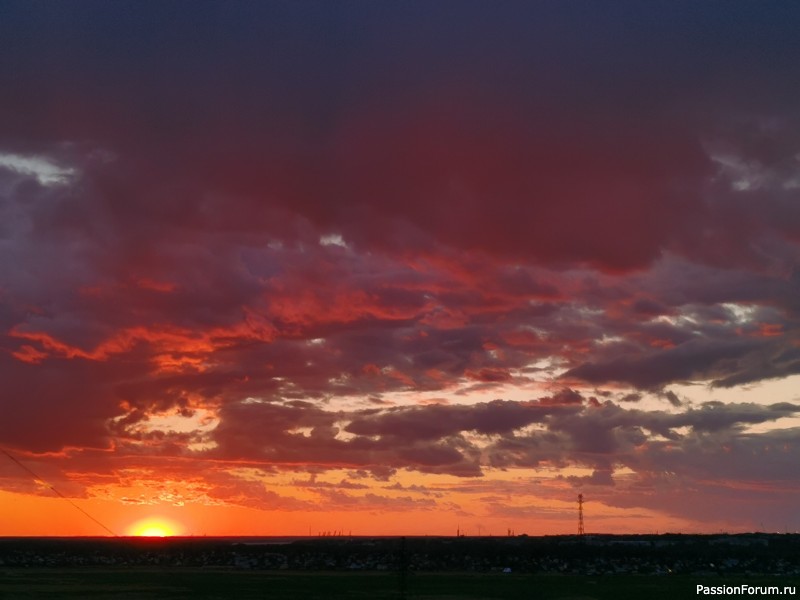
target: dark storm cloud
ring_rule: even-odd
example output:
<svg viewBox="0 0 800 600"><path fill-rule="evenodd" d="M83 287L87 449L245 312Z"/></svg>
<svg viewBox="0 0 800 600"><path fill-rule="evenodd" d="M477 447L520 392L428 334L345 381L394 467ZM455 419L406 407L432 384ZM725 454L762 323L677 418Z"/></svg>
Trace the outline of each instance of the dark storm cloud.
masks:
<svg viewBox="0 0 800 600"><path fill-rule="evenodd" d="M718 363L737 359L754 350L764 342L755 341L737 340L727 344L693 340L667 350L653 350L643 355L629 355L606 362L586 363L567 372L566 377L574 377L594 383L614 381L627 383L640 388L658 388L670 382L707 378Z"/></svg>
<svg viewBox="0 0 800 600"><path fill-rule="evenodd" d="M576 411L580 409L572 404L562 404L557 398L539 402L519 403L498 400L473 406L436 406L362 410L354 413L328 411L303 403L292 405L258 402L228 404L220 413L221 422L212 433L219 448L207 452L211 458L300 467L315 465L322 468L407 469L430 473L446 473L459 476L481 475L480 450L462 435L468 431L486 435L506 433L544 419L548 415L565 410ZM339 433L349 434L343 439Z"/></svg>
<svg viewBox="0 0 800 600"><path fill-rule="evenodd" d="M389 409L373 416L368 416L355 419L346 428L347 432L361 435L373 435L419 439L433 439L455 434L464 431L474 431L482 435L502 434L542 420L544 416L575 404L568 400L562 405L557 398L555 401L545 401L524 404L515 402L497 400L475 406L445 406L409 407Z"/></svg>
<svg viewBox="0 0 800 600"><path fill-rule="evenodd" d="M66 446L109 448L107 420L119 414L119 397L112 391L117 380L141 376L149 368L144 364L131 364L108 366L95 363L64 360L51 361L45 373L34 365L18 361L4 352L0 357L0 376L3 381L2 407L4 416L0 422L0 439L3 444L38 452L56 451Z"/></svg>
<svg viewBox="0 0 800 600"><path fill-rule="evenodd" d="M639 458L644 452L668 458L673 448L686 448L685 452L675 456L674 471L681 473L692 471L696 477L714 477L713 468L710 463L697 471L688 465L693 461L691 448L712 460L723 460L725 440L763 440L766 444L768 437L741 432L744 426L771 422L797 414L800 410L798 405L786 403L763 406L751 404L735 404L709 403L700 408L676 413L627 409L610 402L595 406L589 405L579 411L553 413L543 420L544 429L527 433L508 434L492 442L486 452L490 464L497 467L554 465L558 466L577 465L590 467L601 473L615 470L619 466L629 467L643 477L662 471L664 467ZM607 477L598 475L586 479L572 479L573 483L608 484ZM759 479L758 475L748 467L742 470L741 477ZM736 480L737 467L732 465L725 476ZM788 461L778 471L783 470L783 477L791 477ZM688 433L682 433L682 428L688 428ZM771 479L774 474L764 478Z"/></svg>
<svg viewBox="0 0 800 600"><path fill-rule="evenodd" d="M574 378L593 383L619 382L643 389L658 389L672 382L685 382L695 380L708 380L715 386L728 387L791 375L800 373L800 355L792 338L778 332L773 336L756 334L751 338L743 337L716 339L706 337L693 339L665 349L628 347L618 356L610 358L599 355L595 361L586 362L566 372L564 378Z"/></svg>
<svg viewBox="0 0 800 600"><path fill-rule="evenodd" d="M480 4L405 5L383 10L363 3L336 8L314 3L231 6L206 2L188 12L171 2L150 11L126 3L47 11L36 5L11 5L5 35L11 55L4 76L16 84L0 109L0 122L9 132L6 143L30 152L36 141L88 141L117 155L117 164L94 177L110 217L124 223L128 241L173 234L165 219L198 229L214 220L240 231L293 231L292 219L275 228L281 215L297 213L321 230L336 229L360 247L401 251L440 240L462 249L476 249L520 260L583 262L614 270L645 266L669 247L693 248L695 229L711 223L699 193L714 169L701 144L704 101L741 110L727 88L748 76L761 78L756 109L770 110L797 78L786 57L796 45L786 24L791 14L765 17L745 5L727 6L725 22L709 7L620 5L602 12L575 6L509 4L489 12Z"/></svg>
<svg viewBox="0 0 800 600"><path fill-rule="evenodd" d="M609 401L602 404L584 402L569 389L561 394L528 402L494 401L465 406L422 406L340 412L327 411L304 403L285 405L260 402L227 405L220 414L221 423L212 434L219 448L207 451L212 458L280 465L313 465L324 468L367 468L378 465L422 471L474 476L480 474L482 465L507 468L546 464L590 466L602 472L614 472L616 464L645 472L661 468L640 459L645 448L655 453L668 452L667 443L687 448L682 460L691 461L691 446L715 441L721 444L728 440L767 440L759 434L742 433L746 426L773 422L800 413L800 405L782 402L768 406L714 402L678 413L624 408ZM480 434L483 444L466 434ZM707 454L717 452L710 448L702 451ZM605 476L592 482L607 481ZM746 477L756 477L749 470Z"/></svg>
<svg viewBox="0 0 800 600"><path fill-rule="evenodd" d="M356 468L380 473L387 468L396 469L402 468L432 473L442 472L460 476L475 476L480 474L476 451L455 432L451 437L439 436L435 439L413 438L397 440L359 436L347 441L336 438L341 428L335 423L349 419L347 415L323 411L307 406L290 407L258 402L226 406L220 414L221 422L213 432L213 437L220 449L209 452L209 457L250 461L287 467Z"/></svg>
<svg viewBox="0 0 800 600"><path fill-rule="evenodd" d="M728 430L716 432L713 436L702 432L687 436L675 447L663 447L667 444L653 444L646 449L641 458L631 456L628 461L632 468L645 468L654 472L674 472L691 479L700 479L713 475L723 480L738 481L773 481L777 486L784 485L796 486L797 467L796 462L800 447L797 428L760 433L741 433Z"/></svg>

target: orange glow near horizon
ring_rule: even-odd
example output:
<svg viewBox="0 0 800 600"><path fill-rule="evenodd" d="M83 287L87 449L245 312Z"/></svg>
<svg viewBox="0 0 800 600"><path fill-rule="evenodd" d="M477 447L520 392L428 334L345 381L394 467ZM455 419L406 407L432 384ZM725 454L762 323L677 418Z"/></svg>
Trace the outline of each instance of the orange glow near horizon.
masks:
<svg viewBox="0 0 800 600"><path fill-rule="evenodd" d="M153 517L138 521L129 527L128 532L129 535L139 537L171 537L176 535L180 535L181 530L180 526L169 520L161 517Z"/></svg>
<svg viewBox="0 0 800 600"><path fill-rule="evenodd" d="M481 503L456 492L454 498L468 515L427 509L356 511L351 510L305 511L262 510L234 505L144 506L131 506L108 500L92 499L78 502L82 508L123 535L139 537L201 536L280 536L317 535L332 530L359 535L454 535L457 530L468 535L503 535L509 527L519 534L540 535L570 534L575 530L575 502L529 499L532 507L540 508L534 514L519 516L489 514ZM0 491L0 514L14 514L15 521L2 529L0 536L100 536L105 534L98 526L60 498ZM733 528L733 524L722 520L703 524L650 511L643 511L633 516L627 510L608 506L594 499L587 509L587 532L636 533L647 531L713 532Z"/></svg>

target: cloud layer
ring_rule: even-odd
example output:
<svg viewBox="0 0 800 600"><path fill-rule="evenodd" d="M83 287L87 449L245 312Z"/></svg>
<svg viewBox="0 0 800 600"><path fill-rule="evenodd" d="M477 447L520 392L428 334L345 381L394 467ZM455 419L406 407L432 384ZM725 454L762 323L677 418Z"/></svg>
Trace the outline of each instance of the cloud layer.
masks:
<svg viewBox="0 0 800 600"><path fill-rule="evenodd" d="M204 2L188 15L182 5L95 4L75 10L11 2L0 29L8 50L0 78L12 82L0 103L0 374L3 384L0 444L31 459L65 485L89 493L107 477L123 486L120 464L146 465L217 464L196 498L299 510L317 505L297 484L275 497L236 464L268 473L334 473L350 486L360 476L371 485L358 502L380 507L378 487L405 473L478 481L508 472L555 469L552 486L596 486L610 507L639 506L702 521L704 502L678 503L653 490L691 490L709 501L733 485L748 488L728 517L746 528L772 491L797 486L796 394L712 403L691 398L691 386L734 392L800 374L800 130L795 5L778 5L767 14L745 4L714 5L621 3L600 13L590 6L507 4L495 11L470 3L386 7L313 3L230 6ZM421 510L444 506L432 484L406 497ZM345 507L354 490L320 481L316 492ZM31 488L5 470L4 489Z"/></svg>

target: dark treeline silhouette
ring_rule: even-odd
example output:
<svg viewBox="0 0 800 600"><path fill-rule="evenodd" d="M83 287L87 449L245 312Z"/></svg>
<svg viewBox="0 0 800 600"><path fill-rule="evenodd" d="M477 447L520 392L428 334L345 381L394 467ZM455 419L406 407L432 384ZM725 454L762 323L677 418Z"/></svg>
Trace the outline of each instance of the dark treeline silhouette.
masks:
<svg viewBox="0 0 800 600"><path fill-rule="evenodd" d="M259 538L0 538L0 567L141 566L190 567L221 567L246 569L418 571L449 571L584 574L593 575L635 573L663 575L678 574L724 574L728 573L800 575L800 534L687 535L664 534L657 535L623 536L602 535L527 537L413 537L403 538L320 537L277 540Z"/></svg>

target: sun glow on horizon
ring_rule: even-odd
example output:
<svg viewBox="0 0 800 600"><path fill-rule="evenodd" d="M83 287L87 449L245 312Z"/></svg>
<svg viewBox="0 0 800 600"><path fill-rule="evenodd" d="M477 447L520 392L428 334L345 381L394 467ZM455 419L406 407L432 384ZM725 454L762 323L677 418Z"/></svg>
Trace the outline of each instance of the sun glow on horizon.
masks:
<svg viewBox="0 0 800 600"><path fill-rule="evenodd" d="M152 517L136 522L128 528L129 535L139 537L168 537L180 535L180 527L170 520L158 517Z"/></svg>

